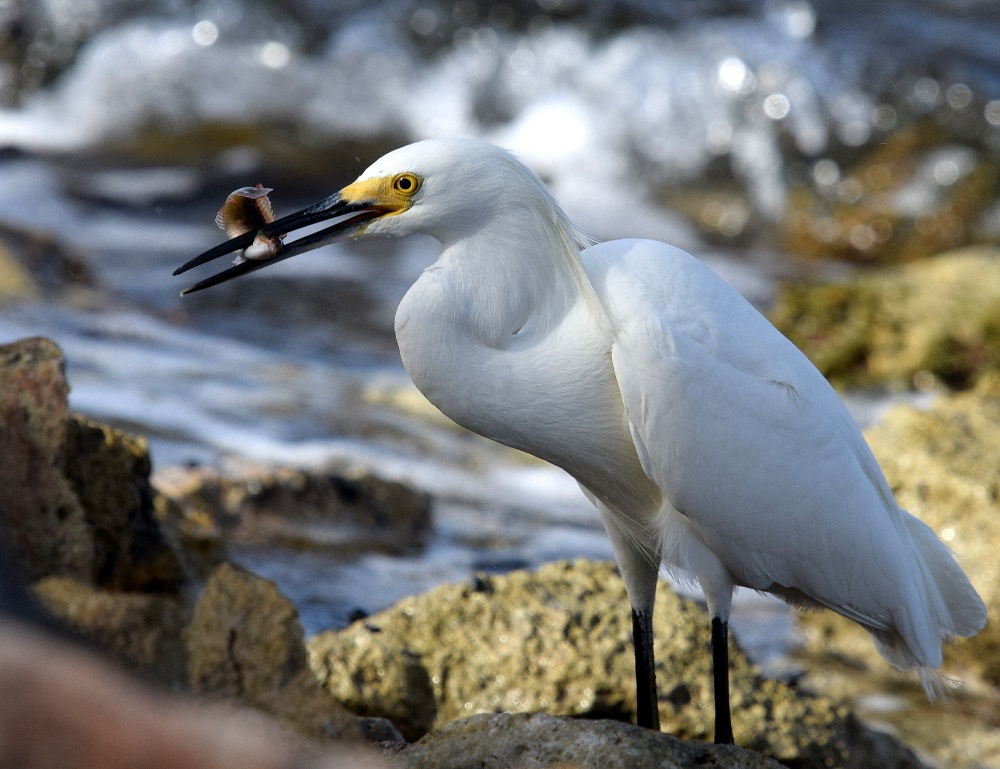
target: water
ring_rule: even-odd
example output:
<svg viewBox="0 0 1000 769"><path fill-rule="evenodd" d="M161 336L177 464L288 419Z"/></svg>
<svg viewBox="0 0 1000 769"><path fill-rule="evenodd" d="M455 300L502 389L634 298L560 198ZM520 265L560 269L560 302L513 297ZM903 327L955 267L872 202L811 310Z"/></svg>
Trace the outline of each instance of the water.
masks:
<svg viewBox="0 0 1000 769"><path fill-rule="evenodd" d="M276 581L299 604L307 632L344 624L354 608L369 612L436 584L577 555L606 559L612 555L595 514L566 475L456 430L421 406L400 365L391 330L394 307L418 272L434 260L434 243L425 239L329 247L270 268L238 282L181 300L171 269L222 239L212 217L231 188L264 181L280 216L333 192L389 147L428 136L463 134L492 139L514 150L547 180L573 219L597 239L641 234L693 249L760 307L769 303L775 278L802 269L779 250L773 228L785 212L791 181L816 172L818 159L841 165L884 139L898 122L938 113L959 122L978 151L1000 147L1000 54L991 30L1000 15L990 2L880 2L864 9L836 2L651 3L339 3L335 14L325 2L145 1L125 15L111 1L45 5L25 11L22 55L0 63L0 218L15 226L43 230L83 257L97 283L84 300L56 296L0 306L0 341L38 333L55 339L66 353L73 409L147 435L156 466L242 459L308 466L353 462L430 491L436 498L434 535L424 550L403 556L367 553L345 563L316 552L235 551L237 559ZM710 237L660 201L667 189L736 191L741 206L725 241ZM794 640L787 613L753 599L739 604L734 622L762 660ZM856 396L859 419L867 422L886 402Z"/></svg>

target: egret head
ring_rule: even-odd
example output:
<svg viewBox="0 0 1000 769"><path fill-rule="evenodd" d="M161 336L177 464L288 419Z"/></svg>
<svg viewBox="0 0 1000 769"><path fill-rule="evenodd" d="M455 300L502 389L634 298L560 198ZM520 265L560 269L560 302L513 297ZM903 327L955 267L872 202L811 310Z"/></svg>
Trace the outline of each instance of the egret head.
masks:
<svg viewBox="0 0 1000 769"><path fill-rule="evenodd" d="M431 235L443 241L454 240L515 208L530 211L546 210L563 217L554 199L537 177L508 152L490 143L472 139L431 139L404 146L383 156L360 175L356 181L314 205L270 223L260 231L272 239L316 223L333 220L332 226L288 242L274 258L258 261L246 261L192 286L185 293L213 286L246 273L337 240L373 235L400 236L417 232ZM228 253L247 248L258 233L247 233L205 252L176 270L175 275Z"/></svg>

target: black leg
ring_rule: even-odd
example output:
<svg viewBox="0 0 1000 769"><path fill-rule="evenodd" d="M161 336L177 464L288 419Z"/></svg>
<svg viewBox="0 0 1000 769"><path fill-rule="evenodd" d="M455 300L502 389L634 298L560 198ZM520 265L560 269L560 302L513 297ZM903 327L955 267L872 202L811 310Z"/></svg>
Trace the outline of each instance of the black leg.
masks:
<svg viewBox="0 0 1000 769"><path fill-rule="evenodd" d="M712 619L711 625L715 710L715 744L734 744L731 721L729 695L728 629L728 625L716 617Z"/></svg>
<svg viewBox="0 0 1000 769"><path fill-rule="evenodd" d="M637 692L637 725L659 731L660 727L658 709L653 646L652 613L633 609L632 614Z"/></svg>

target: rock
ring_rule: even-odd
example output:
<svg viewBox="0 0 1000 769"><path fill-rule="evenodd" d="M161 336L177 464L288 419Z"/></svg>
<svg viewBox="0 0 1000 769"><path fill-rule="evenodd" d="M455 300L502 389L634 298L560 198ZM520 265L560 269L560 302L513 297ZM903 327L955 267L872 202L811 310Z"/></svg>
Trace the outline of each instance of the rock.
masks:
<svg viewBox="0 0 1000 769"><path fill-rule="evenodd" d="M431 514L430 496L400 483L380 478L366 470L354 469L316 471L243 465L228 475L211 468L170 468L156 475L157 486L178 504L183 519L189 521L213 521L227 541L249 544L276 544L288 547L318 547L355 552L359 547L383 550L407 550L419 544L430 528Z"/></svg>
<svg viewBox="0 0 1000 769"><path fill-rule="evenodd" d="M93 533L95 552L93 579L96 585L117 590L176 592L181 586L181 564L162 533L153 504L154 490L149 481L151 469L148 445L145 440L78 416L69 419L65 449L65 473L80 502Z"/></svg>
<svg viewBox="0 0 1000 769"><path fill-rule="evenodd" d="M0 457L0 519L23 571L30 580L53 574L89 578L94 562L94 543L84 510L61 468L67 429L67 384L61 351L51 340L35 337L0 346Z"/></svg>
<svg viewBox="0 0 1000 769"><path fill-rule="evenodd" d="M23 569L30 581L52 575L70 576L101 588L177 592L182 582L179 561L161 533L152 503L153 491L149 481L150 463L146 442L114 429L68 414L64 362L59 348L48 339L31 338L0 347L0 457L0 517Z"/></svg>
<svg viewBox="0 0 1000 769"><path fill-rule="evenodd" d="M145 442L103 425L67 415L67 387L61 352L52 341L33 337L0 348L0 524L25 577L49 611L138 670L171 684L183 681L185 669L180 633L185 617L179 561L162 534L153 509L149 459Z"/></svg>
<svg viewBox="0 0 1000 769"><path fill-rule="evenodd" d="M187 614L181 598L162 595L112 592L95 588L67 578L50 577L35 583L34 592L48 610L71 627L139 672L171 685L183 684L185 680L184 652L181 634Z"/></svg>
<svg viewBox="0 0 1000 769"><path fill-rule="evenodd" d="M786 284L779 292L777 304L769 314L771 321L812 360L824 375L838 386L866 386L878 384L927 389L939 382L953 388L971 387L984 373L1000 369L1000 260L995 248L977 247L949 253L925 261L877 273L865 273L844 284Z"/></svg>
<svg viewBox="0 0 1000 769"><path fill-rule="evenodd" d="M218 566L225 562L225 543L222 530L211 514L195 506L186 506L154 487L153 505L157 519L165 535L172 544L182 565L182 572L196 583L203 583Z"/></svg>
<svg viewBox="0 0 1000 769"><path fill-rule="evenodd" d="M350 714L323 689L307 667L302 630L296 609L277 589L273 583L229 564L223 564L211 576L194 611L191 623L185 632L191 688L195 691L240 701L277 716L299 733L312 738L363 738L363 732L355 717Z"/></svg>
<svg viewBox="0 0 1000 769"><path fill-rule="evenodd" d="M384 718L358 717L357 722L367 742L379 744L388 749L406 745L405 739L401 733L390 720Z"/></svg>
<svg viewBox="0 0 1000 769"><path fill-rule="evenodd" d="M735 769L779 769L782 765L772 759L737 747L683 741L669 735L614 721L573 719L538 713L474 715L448 724L392 756L395 765L409 769L508 769L512 767L571 767L575 769L684 769L701 766Z"/></svg>
<svg viewBox="0 0 1000 769"><path fill-rule="evenodd" d="M385 769L387 764L365 746L341 744L324 749L295 738L273 720L257 712L207 705L189 698L152 691L96 655L15 623L0 623L0 733L0 766L39 769L286 769L303 766L312 769Z"/></svg>
<svg viewBox="0 0 1000 769"><path fill-rule="evenodd" d="M630 615L623 583L612 565L579 561L547 564L535 572L517 571L501 577L482 577L469 584L445 586L405 600L342 631L321 633L309 640L310 664L327 688L354 713L390 718L411 739L456 719L476 713L543 711L550 714L633 720L635 688ZM874 755L882 767L916 767L921 765L906 747L857 723L842 705L760 676L737 647L733 649L731 670L734 729L737 744L798 767L869 766ZM713 734L709 620L703 607L681 598L662 583L654 616L660 717L664 731L685 739L706 740Z"/></svg>

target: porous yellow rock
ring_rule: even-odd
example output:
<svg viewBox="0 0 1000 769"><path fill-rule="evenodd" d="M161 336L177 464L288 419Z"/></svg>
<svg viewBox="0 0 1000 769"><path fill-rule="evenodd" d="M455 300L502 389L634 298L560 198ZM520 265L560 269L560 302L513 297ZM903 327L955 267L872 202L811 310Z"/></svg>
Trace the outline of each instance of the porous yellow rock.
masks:
<svg viewBox="0 0 1000 769"><path fill-rule="evenodd" d="M308 640L310 664L325 686L353 711L392 718L409 738L474 713L543 711L547 714L634 720L635 686L631 620L624 585L612 564L578 561L546 564L534 572L523 571L446 586L404 600L339 632L324 632ZM863 767L878 755L881 766L914 767L921 765L905 747L858 724L841 704L763 678L734 644L731 669L735 742L781 761L804 767ZM684 739L711 740L714 732L709 620L704 607L679 597L661 583L654 619L662 730Z"/></svg>

